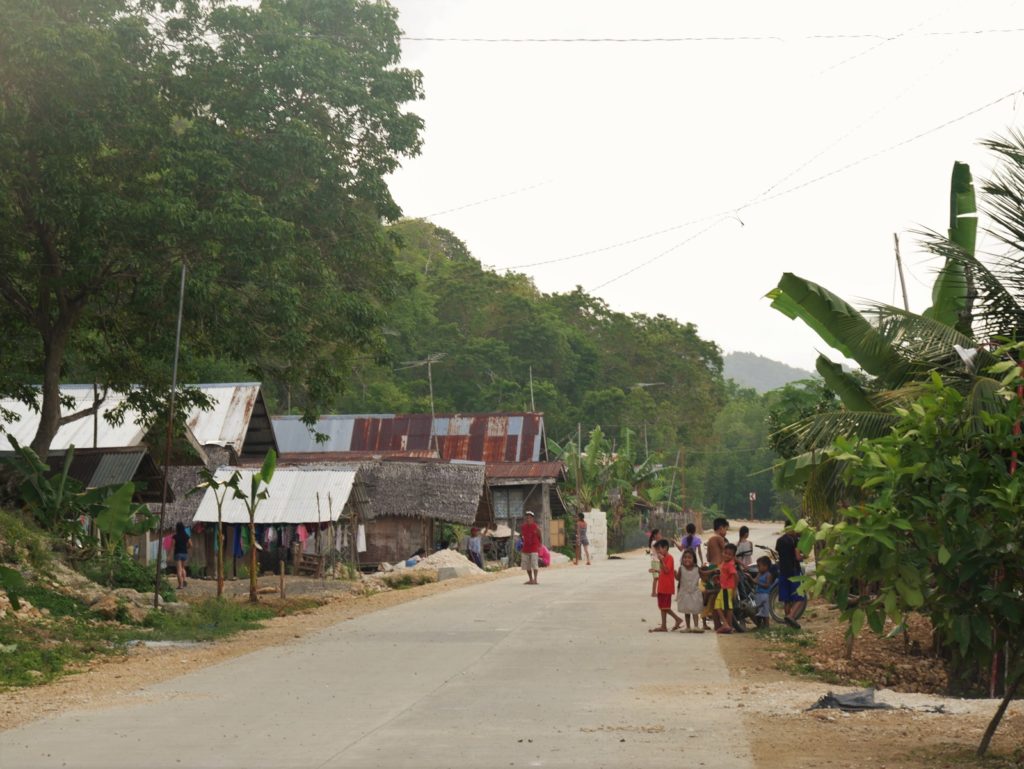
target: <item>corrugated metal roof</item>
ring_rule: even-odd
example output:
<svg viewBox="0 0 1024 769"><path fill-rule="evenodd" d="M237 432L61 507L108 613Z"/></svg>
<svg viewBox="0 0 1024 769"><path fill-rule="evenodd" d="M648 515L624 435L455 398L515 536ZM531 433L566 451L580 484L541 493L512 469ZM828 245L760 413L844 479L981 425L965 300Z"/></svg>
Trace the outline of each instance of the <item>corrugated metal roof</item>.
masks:
<svg viewBox="0 0 1024 769"><path fill-rule="evenodd" d="M561 461L551 461L547 462L520 462L498 463L486 463L486 477L488 481L500 479L505 480L523 479L527 480L550 479L559 479L564 477L565 466Z"/></svg>
<svg viewBox="0 0 1024 769"><path fill-rule="evenodd" d="M241 453L254 407L260 392L260 383L218 383L193 385L211 399L212 409L207 411L196 410L189 415L187 424L200 445L230 446ZM62 426L50 446L51 451L62 451L73 445L80 448L94 447L94 423L96 430L95 448L116 448L136 446L142 443L146 431L137 412L127 410L120 425L112 425L103 416L122 404L125 399L124 395L110 392L102 403L98 420L88 416ZM4 398L0 405L20 418L10 423L0 422L0 429L12 435L23 445L29 445L38 428L39 413L19 401ZM71 385L61 386L61 395L73 402L72 408L62 407L62 414L68 414L88 408L93 404L93 385Z"/></svg>
<svg viewBox="0 0 1024 769"><path fill-rule="evenodd" d="M331 520L340 517L351 494L357 478L357 470L304 470L288 468L276 471L268 487L269 497L258 504L255 523L306 523ZM234 524L250 522L243 501L236 499L229 493L223 506L222 521ZM213 491L208 489L204 494L193 520L197 522L217 522L216 500ZM248 493L252 476L256 470L239 468L220 468L215 475L220 480L225 480L237 469L241 476L241 488ZM319 494L319 510L318 514L317 494Z"/></svg>
<svg viewBox="0 0 1024 769"><path fill-rule="evenodd" d="M68 475L78 481L88 488L122 484L134 480L148 451L143 448L126 450L122 449L75 449ZM62 470L66 451L51 452L47 458L47 464L53 472L58 473ZM160 473L150 460L147 474Z"/></svg>
<svg viewBox="0 0 1024 769"><path fill-rule="evenodd" d="M542 443L543 415L539 413L514 412L482 414L441 414L435 416L432 424L430 414L395 415L337 415L320 417L313 430L327 436L327 441L318 443L313 432L295 416L273 417L274 428L282 453L414 451L431 450L435 441L441 457L448 460L467 460L489 462L503 462L540 461L545 455Z"/></svg>
<svg viewBox="0 0 1024 769"><path fill-rule="evenodd" d="M260 383L225 383L223 384L202 384L197 386L211 401L212 407L209 411L196 410L190 414L186 424L201 445L231 446L237 453L241 453L249 424L260 390Z"/></svg>

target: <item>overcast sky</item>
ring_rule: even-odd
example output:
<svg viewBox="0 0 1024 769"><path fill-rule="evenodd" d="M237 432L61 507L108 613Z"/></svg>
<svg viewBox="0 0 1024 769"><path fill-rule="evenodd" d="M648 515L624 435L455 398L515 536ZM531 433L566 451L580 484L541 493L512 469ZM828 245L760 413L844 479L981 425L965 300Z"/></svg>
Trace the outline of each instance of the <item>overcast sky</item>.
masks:
<svg viewBox="0 0 1024 769"><path fill-rule="evenodd" d="M728 351L747 350L810 369L821 341L797 321L788 321L763 298L786 270L820 283L849 300L900 301L895 279L892 233L900 233L912 310L927 308L935 262L918 248L911 230L947 228L949 177L954 159L969 162L977 180L988 174L992 159L977 141L1024 123L1024 30L1024 17L1024 2L864 2L854 5L814 2L604 2L581 0L395 0L407 37L544 38L752 37L777 39L674 42L540 43L404 41L404 63L423 72L426 98L413 109L426 120L424 151L391 178L392 191L407 216L424 216L458 234L485 265L526 271L544 292L571 290L577 283L622 311L661 313L698 326L700 334ZM1018 93L945 127L940 126L1014 92ZM829 35L875 35L855 38L816 37Z"/></svg>

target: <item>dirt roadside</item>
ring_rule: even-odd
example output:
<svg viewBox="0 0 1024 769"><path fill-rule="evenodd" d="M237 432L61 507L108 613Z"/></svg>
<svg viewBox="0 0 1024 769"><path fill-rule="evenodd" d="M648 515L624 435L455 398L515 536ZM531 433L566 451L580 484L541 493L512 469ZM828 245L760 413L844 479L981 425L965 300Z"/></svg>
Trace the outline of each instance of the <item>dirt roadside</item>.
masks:
<svg viewBox="0 0 1024 769"><path fill-rule="evenodd" d="M362 595L346 590L322 594L328 603L310 610L267 620L261 629L243 632L215 642L180 646L170 645L157 648L141 646L133 647L125 655L96 658L84 669L45 685L0 693L0 732L71 709L89 709L114 705L130 693L143 687L270 646L286 644L332 625L413 600L466 587L488 581L522 576L518 569L504 572L465 577L398 590ZM266 595L263 602L272 607L279 598Z"/></svg>
<svg viewBox="0 0 1024 769"><path fill-rule="evenodd" d="M1002 722L986 760L978 762L973 753L998 703L990 700L966 700L923 694L910 694L881 690L877 699L894 705L898 709L847 714L836 710L805 710L827 691L851 691L857 687L832 685L780 670L788 655L754 632L718 638L719 647L732 675L731 692L742 700L743 728L751 743L758 769L775 769L780 766L811 766L835 769L863 769L869 767L911 769L937 769L973 767L1016 769L1024 766L1024 703L1016 702ZM927 712L940 704L946 713Z"/></svg>

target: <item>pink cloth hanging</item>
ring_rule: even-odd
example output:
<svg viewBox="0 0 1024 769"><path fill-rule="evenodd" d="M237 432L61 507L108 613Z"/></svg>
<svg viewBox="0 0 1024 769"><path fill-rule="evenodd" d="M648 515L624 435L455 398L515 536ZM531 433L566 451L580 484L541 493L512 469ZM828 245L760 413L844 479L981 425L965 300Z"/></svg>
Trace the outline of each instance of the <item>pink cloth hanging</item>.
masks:
<svg viewBox="0 0 1024 769"><path fill-rule="evenodd" d="M163 538L162 542L162 546L164 550L170 550L173 545L173 535L168 535Z"/></svg>
<svg viewBox="0 0 1024 769"><path fill-rule="evenodd" d="M305 543L308 538L308 533L306 528L304 524L300 524L297 528L297 535L301 543Z"/></svg>

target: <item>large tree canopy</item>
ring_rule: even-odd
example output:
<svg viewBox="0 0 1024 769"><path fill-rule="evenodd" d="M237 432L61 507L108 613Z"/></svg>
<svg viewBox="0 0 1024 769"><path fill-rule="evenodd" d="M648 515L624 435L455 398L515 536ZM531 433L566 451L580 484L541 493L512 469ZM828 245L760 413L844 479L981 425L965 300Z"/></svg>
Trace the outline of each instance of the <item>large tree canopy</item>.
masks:
<svg viewBox="0 0 1024 769"><path fill-rule="evenodd" d="M674 457L679 447L701 448L711 439L712 425L724 398L721 354L717 345L700 337L695 326L666 317L619 313L581 289L561 294L542 294L527 276L515 273L502 275L485 269L454 234L422 220L403 220L391 228L401 241L399 264L407 290L390 310L383 357L355 360L349 370L354 383L333 408L350 413L430 411L426 367L410 365L442 352L446 356L431 368L436 410L474 411L529 410L545 411L548 435L560 445L599 425L616 441L627 427L635 433L640 457L658 450Z"/></svg>
<svg viewBox="0 0 1024 769"><path fill-rule="evenodd" d="M182 375L201 375L205 363L231 361L254 376L301 388L310 411L338 395L346 362L357 351L376 348L385 307L399 287L391 237L381 223L400 214L383 178L419 148L421 121L402 106L421 96L420 74L401 68L396 11L386 4L359 0L265 0L256 7L216 2L149 3L144 0L4 0L0 40L0 318L0 393L33 400L37 394L25 385L42 383L40 428L32 447L44 455L62 420L58 383L68 375L120 391L141 383L140 402L154 404L151 394L167 386L180 265L188 264Z"/></svg>

